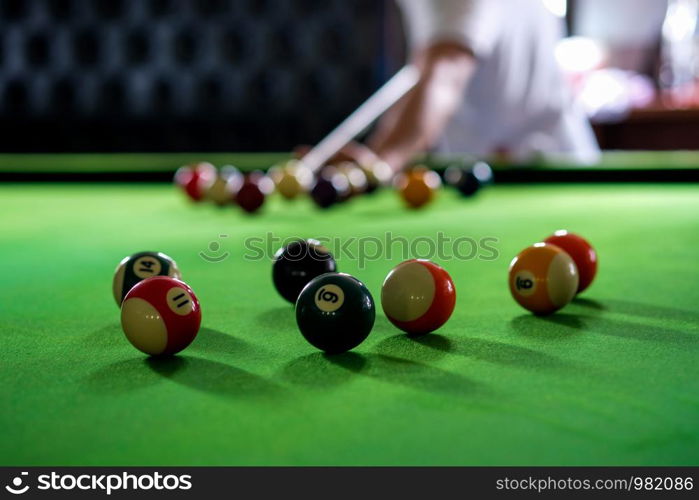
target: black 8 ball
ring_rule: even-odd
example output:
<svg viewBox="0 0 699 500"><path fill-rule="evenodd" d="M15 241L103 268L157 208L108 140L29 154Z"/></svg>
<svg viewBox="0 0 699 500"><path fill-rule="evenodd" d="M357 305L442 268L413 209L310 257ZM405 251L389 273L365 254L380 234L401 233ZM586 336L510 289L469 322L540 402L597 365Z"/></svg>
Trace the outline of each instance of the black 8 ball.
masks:
<svg viewBox="0 0 699 500"><path fill-rule="evenodd" d="M375 305L372 295L362 282L347 274L341 273L328 273L313 279L302 291L296 303L296 316L297 324L304 338L313 346L330 354L336 354L346 352L360 345L370 333L375 321Z"/></svg>
<svg viewBox="0 0 699 500"><path fill-rule="evenodd" d="M279 249L274 256L273 271L273 282L276 289L282 297L293 304L297 299L301 291L313 278L329 272L336 272L337 264L331 253L317 241L310 240L296 240Z"/></svg>

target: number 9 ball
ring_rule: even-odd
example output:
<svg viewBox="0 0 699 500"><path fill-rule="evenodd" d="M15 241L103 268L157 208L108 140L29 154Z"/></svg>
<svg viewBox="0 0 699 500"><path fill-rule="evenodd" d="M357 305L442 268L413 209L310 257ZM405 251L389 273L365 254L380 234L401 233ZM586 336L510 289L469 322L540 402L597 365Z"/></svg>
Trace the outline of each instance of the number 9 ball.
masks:
<svg viewBox="0 0 699 500"><path fill-rule="evenodd" d="M296 316L297 324L304 338L315 347L330 354L342 353L352 349L362 343L370 333L375 320L375 307L373 297L363 283L348 274L340 273L329 273L319 276L308 283L299 296L296 305Z"/></svg>

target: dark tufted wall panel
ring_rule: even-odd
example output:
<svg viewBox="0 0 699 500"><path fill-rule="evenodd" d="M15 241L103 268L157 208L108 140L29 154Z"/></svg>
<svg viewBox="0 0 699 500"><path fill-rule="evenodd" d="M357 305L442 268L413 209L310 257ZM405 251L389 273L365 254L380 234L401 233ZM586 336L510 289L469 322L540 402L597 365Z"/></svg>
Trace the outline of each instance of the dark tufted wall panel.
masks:
<svg viewBox="0 0 699 500"><path fill-rule="evenodd" d="M250 150L287 150L296 144L316 141L365 98L387 77L385 60L387 0L0 0L0 151Z"/></svg>

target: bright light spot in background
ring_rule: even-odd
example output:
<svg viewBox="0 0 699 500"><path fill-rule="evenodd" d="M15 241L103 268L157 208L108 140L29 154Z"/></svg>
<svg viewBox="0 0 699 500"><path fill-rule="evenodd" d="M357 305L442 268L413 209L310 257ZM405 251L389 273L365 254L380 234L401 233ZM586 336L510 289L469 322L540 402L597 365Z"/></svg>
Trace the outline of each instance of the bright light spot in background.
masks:
<svg viewBox="0 0 699 500"><path fill-rule="evenodd" d="M654 84L650 77L632 72L609 68L594 71L587 75L582 84L578 94L578 99L588 116L598 119L611 120L620 119L633 109L650 105L653 101L655 95Z"/></svg>
<svg viewBox="0 0 699 500"><path fill-rule="evenodd" d="M567 0L542 0L546 8L552 13L556 16L562 18L566 16L567 10Z"/></svg>
<svg viewBox="0 0 699 500"><path fill-rule="evenodd" d="M571 73L581 73L593 70L601 66L606 56L603 46L598 42L592 39L583 37L570 37L562 40L557 44L555 51L556 58L561 68L565 71Z"/></svg>
<svg viewBox="0 0 699 500"><path fill-rule="evenodd" d="M670 3L662 29L664 37L673 41L680 41L692 36L695 32L697 21L697 15L699 8L699 3L695 0L685 0L681 1L674 1Z"/></svg>
<svg viewBox="0 0 699 500"><path fill-rule="evenodd" d="M624 81L616 71L613 70L597 71L589 76L581 93L580 98L586 111L589 116L594 116L605 110L611 113L617 114L621 114L628 111L629 107L628 100L628 94L624 85Z"/></svg>

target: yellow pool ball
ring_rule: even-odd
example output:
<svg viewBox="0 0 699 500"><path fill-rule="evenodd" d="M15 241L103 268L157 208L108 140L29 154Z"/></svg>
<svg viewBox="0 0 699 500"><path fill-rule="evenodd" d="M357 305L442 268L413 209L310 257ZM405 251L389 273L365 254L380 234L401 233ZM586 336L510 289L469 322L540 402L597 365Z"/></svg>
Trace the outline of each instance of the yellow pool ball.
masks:
<svg viewBox="0 0 699 500"><path fill-rule="evenodd" d="M290 200L295 198L308 190L313 178L312 174L299 160L291 160L274 168L270 176L274 181L277 192L284 198Z"/></svg>

